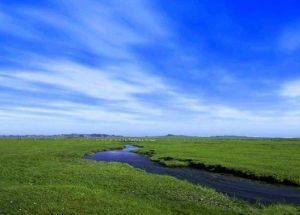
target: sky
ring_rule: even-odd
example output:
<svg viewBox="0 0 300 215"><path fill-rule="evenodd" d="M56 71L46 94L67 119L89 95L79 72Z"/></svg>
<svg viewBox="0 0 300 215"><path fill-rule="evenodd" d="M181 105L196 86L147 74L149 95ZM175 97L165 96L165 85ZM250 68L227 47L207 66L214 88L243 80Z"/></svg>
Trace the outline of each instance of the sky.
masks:
<svg viewBox="0 0 300 215"><path fill-rule="evenodd" d="M28 0L1 0L0 5L0 134L4 135L80 133L102 133L134 136L175 134L205 136L220 135L236 135L278 137L300 137L300 2L296 0L255 0L249 1L227 0L183 0L164 1L158 0L84 0L46 0L42 1Z"/></svg>

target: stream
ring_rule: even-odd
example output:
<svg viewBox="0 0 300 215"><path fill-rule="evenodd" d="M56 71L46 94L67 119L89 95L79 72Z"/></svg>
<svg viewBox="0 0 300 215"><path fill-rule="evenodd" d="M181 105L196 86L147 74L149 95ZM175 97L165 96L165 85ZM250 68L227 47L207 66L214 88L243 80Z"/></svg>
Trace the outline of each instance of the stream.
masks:
<svg viewBox="0 0 300 215"><path fill-rule="evenodd" d="M134 153L134 151L140 148L130 145L125 145L125 148L121 150L114 150L98 152L93 155L88 155L84 156L84 159L90 159L98 161L126 163L136 168L142 169L149 173L172 176L182 180L185 180L194 184L205 186L215 189L217 191L232 197L245 200L251 203L259 202L264 204L281 203L293 204L300 205L300 190L299 188L282 185L270 184L253 180L241 178L226 174L214 173L205 170L187 167L170 167L164 166L156 162L150 160L150 158L145 155Z"/></svg>

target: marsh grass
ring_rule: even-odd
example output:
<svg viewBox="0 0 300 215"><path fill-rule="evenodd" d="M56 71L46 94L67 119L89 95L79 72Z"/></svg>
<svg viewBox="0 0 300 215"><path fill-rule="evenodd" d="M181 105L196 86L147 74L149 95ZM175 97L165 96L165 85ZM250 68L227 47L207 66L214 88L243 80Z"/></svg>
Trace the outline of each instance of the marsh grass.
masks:
<svg viewBox="0 0 300 215"><path fill-rule="evenodd" d="M126 164L99 162L81 159L84 154L99 151L123 147L125 141L101 139L0 139L0 214L112 214L244 214L297 214L297 208L292 206L278 205L264 207L257 205L250 205L244 202L229 198L210 189L188 183L169 176L161 176L147 173L141 170L136 169ZM155 147L155 153L171 148L163 154L178 155L179 140L174 143L176 147L172 150L171 143L162 143L161 148L151 144L152 142L143 142L144 146L143 150L150 150ZM194 143L190 145L184 147L191 147ZM193 157L198 156L194 152ZM184 154L187 158L189 154Z"/></svg>
<svg viewBox="0 0 300 215"><path fill-rule="evenodd" d="M160 138L153 142L148 142L138 143L143 147L137 152L150 155L152 160L158 161L163 164L169 166L191 166L203 168L213 171L231 173L245 177L262 180L275 183L292 184L300 187L300 139L230 139L194 138L190 139L180 138Z"/></svg>

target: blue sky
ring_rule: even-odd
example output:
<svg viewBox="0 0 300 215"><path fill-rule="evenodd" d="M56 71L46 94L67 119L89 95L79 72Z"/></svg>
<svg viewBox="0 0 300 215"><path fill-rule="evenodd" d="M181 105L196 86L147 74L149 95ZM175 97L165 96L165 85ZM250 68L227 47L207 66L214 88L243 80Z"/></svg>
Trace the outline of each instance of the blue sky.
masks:
<svg viewBox="0 0 300 215"><path fill-rule="evenodd" d="M106 133L125 135L160 135L169 133L204 136L224 135L275 136L287 137L300 136L300 1L280 1L194 0L183 1L135 0L87 1L71 0L61 1L1 0L0 8L0 134Z"/></svg>

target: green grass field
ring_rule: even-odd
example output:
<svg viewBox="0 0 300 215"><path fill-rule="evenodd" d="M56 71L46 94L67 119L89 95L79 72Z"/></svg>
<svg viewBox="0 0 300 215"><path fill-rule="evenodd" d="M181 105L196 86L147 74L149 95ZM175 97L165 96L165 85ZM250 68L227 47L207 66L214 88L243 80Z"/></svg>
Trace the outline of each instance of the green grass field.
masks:
<svg viewBox="0 0 300 215"><path fill-rule="evenodd" d="M198 139L170 138L162 138L152 142L144 142L138 145L145 147L139 151L150 155L154 152L152 159L160 162L166 165L173 166L185 166L191 164L203 164L208 167L212 168L220 166L225 168L244 173L247 175L253 175L258 178L263 177L270 177L279 182L289 181L296 184L300 185L300 139L212 139L208 138Z"/></svg>
<svg viewBox="0 0 300 215"><path fill-rule="evenodd" d="M96 162L82 159L83 154L114 148L120 148L126 143L119 140L105 139L0 139L0 214L122 214L273 214L299 214L299 209L294 206L280 205L275 205L264 207L256 205L250 205L244 202L229 198L212 190L198 186L167 176L161 176L147 173L125 164ZM153 160L163 157L170 157L180 160L192 160L209 164L217 164L262 174L273 175L281 179L287 178L299 183L299 153L300 145L299 141L263 140L254 141L189 139L159 139L153 142L135 142L134 144L145 146L141 151L148 152L154 150Z"/></svg>

